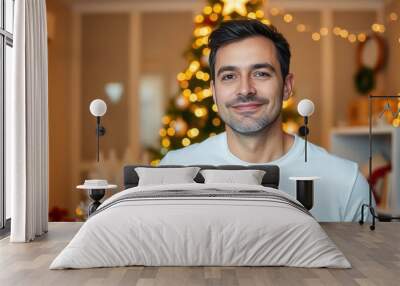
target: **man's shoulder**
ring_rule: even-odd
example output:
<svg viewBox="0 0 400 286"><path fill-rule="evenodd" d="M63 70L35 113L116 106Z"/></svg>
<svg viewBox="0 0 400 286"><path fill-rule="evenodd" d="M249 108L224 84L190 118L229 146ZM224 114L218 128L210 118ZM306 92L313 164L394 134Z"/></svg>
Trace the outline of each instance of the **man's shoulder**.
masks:
<svg viewBox="0 0 400 286"><path fill-rule="evenodd" d="M180 149L174 150L169 151L163 159L160 164L199 164L196 162L201 162L208 159L213 156L217 153L223 148L222 144L223 136L225 136L224 132L217 135L208 138L200 143L196 143Z"/></svg>

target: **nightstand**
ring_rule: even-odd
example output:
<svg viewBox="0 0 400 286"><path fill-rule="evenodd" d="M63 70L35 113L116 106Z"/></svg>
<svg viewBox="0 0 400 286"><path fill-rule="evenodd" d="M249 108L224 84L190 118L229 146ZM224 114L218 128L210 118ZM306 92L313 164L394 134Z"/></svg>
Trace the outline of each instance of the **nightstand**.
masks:
<svg viewBox="0 0 400 286"><path fill-rule="evenodd" d="M80 185L75 188L80 189L88 190L89 197L92 199L92 203L88 206L88 216L89 216L97 210L97 209L101 204L100 200L104 197L106 189L107 190L113 190L117 188L117 185L112 185L108 184L104 186L86 185L85 183L84 185Z"/></svg>

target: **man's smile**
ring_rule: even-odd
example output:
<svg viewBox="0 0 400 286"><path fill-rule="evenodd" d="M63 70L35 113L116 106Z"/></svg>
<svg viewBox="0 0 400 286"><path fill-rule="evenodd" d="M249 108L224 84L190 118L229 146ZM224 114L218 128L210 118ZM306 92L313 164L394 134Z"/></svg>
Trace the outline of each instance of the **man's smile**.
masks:
<svg viewBox="0 0 400 286"><path fill-rule="evenodd" d="M249 103L244 103L236 104L231 106L235 111L240 112L247 112L256 111L265 103L253 102L247 102Z"/></svg>

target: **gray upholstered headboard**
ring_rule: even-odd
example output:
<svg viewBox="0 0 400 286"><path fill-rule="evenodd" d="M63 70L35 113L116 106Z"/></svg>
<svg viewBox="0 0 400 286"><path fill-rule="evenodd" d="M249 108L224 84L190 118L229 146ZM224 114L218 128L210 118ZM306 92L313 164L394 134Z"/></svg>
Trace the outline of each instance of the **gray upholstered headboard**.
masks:
<svg viewBox="0 0 400 286"><path fill-rule="evenodd" d="M224 169L228 170L255 169L267 171L263 178L262 183L263 186L270 187L278 189L279 183L279 167L275 165L252 165L248 166L238 165L221 165L217 166L209 165L189 165L192 166L196 166L202 169ZM135 187L138 185L139 178L135 170L136 167L163 168L170 167L187 167L182 165L165 165L154 167L146 165L129 165L124 167L124 189ZM200 173L198 173L194 180L199 183L204 183L204 179Z"/></svg>

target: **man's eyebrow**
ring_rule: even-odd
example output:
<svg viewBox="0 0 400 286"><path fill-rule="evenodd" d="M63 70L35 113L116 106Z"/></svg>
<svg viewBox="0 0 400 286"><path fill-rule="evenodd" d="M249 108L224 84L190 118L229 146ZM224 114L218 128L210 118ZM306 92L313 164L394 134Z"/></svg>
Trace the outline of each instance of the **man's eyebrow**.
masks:
<svg viewBox="0 0 400 286"><path fill-rule="evenodd" d="M234 71L238 69L237 67L233 66L223 66L218 70L217 75L218 76L222 73L226 71Z"/></svg>
<svg viewBox="0 0 400 286"><path fill-rule="evenodd" d="M276 72L276 70L273 65L272 65L269 63L259 63L250 66L251 70L257 69L266 68L272 71L272 72ZM223 66L218 70L217 75L218 76L222 73L228 71L234 71L238 69L238 67L234 66Z"/></svg>
<svg viewBox="0 0 400 286"><path fill-rule="evenodd" d="M258 63L260 64L255 64L251 66L252 71L254 69L258 69L265 68L269 69L273 72L276 72L275 67L268 63Z"/></svg>

